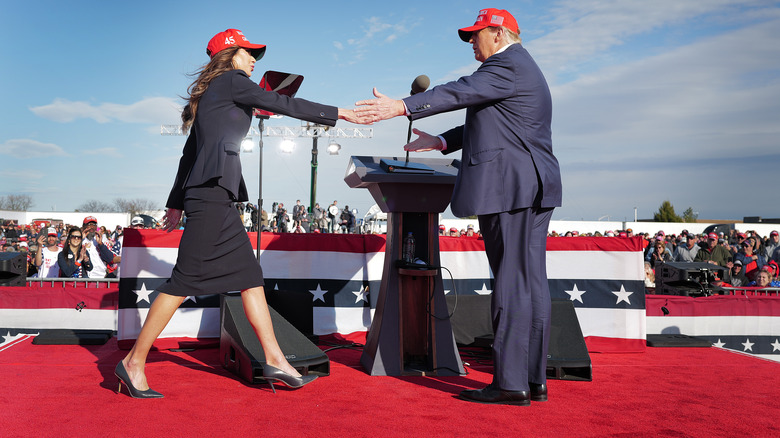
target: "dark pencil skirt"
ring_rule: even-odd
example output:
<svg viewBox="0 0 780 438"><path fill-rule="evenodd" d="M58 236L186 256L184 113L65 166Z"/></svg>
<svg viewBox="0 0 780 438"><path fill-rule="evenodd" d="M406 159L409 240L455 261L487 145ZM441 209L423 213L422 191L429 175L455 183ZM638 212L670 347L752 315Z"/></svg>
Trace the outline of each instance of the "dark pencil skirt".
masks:
<svg viewBox="0 0 780 438"><path fill-rule="evenodd" d="M257 260L247 233L242 223L228 191L218 185L193 187L186 190L184 205L186 215L186 225L180 242L176 264L168 281L157 288L158 291L175 296L196 296L243 290L264 285L263 272Z"/></svg>

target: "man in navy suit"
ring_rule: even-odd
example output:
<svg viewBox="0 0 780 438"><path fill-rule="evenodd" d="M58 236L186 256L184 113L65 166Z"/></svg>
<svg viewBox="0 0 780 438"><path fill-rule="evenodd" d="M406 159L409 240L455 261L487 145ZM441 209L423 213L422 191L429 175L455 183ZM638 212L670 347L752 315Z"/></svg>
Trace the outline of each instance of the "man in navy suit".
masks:
<svg viewBox="0 0 780 438"><path fill-rule="evenodd" d="M477 214L494 280L492 303L494 375L492 383L483 389L462 391L460 397L473 402L524 405L547 400L546 367L550 325L550 299L546 273L546 235L554 207L561 205L561 182L559 164L552 151L551 132L551 96L544 76L527 51L522 47L516 20L505 10L483 9L473 26L459 29L459 38L472 44L475 58L483 64L472 74L401 100L391 100L374 89L375 99L358 102L356 112L377 121L403 115L416 119L467 107L465 123L436 137L414 129L419 138L404 147L409 151L439 150L446 154L462 149L462 160L451 203L451 210L458 218Z"/></svg>

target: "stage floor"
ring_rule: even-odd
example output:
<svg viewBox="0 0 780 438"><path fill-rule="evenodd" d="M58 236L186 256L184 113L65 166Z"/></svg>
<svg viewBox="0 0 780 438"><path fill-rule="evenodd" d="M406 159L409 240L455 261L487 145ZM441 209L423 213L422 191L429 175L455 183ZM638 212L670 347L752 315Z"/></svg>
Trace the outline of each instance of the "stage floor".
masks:
<svg viewBox="0 0 780 438"><path fill-rule="evenodd" d="M2 430L3 437L52 436L250 436L374 437L381 436L595 436L780 436L777 401L780 364L718 348L648 348L644 354L592 354L593 382L549 380L550 401L523 407L472 404L455 397L463 389L481 387L490 382L491 361L463 354L469 375L457 377L371 377L359 365L360 350L340 348L329 351L331 374L298 391L278 390L274 395L266 385L247 385L218 365L218 349L203 349L186 352L152 351L146 371L152 387L166 395L164 399L138 400L117 393L113 368L126 352L117 349L115 337L102 346L33 345L31 336L7 337L0 347Z"/></svg>

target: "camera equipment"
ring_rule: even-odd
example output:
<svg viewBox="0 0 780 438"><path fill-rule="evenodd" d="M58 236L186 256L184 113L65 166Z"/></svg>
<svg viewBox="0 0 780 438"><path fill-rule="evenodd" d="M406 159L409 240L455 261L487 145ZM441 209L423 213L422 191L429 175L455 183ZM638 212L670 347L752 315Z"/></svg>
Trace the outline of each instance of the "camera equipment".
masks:
<svg viewBox="0 0 780 438"><path fill-rule="evenodd" d="M727 268L708 263L698 262L672 262L656 264L656 286L655 293L663 295L706 296L725 293L723 289L711 284L716 277L723 279Z"/></svg>

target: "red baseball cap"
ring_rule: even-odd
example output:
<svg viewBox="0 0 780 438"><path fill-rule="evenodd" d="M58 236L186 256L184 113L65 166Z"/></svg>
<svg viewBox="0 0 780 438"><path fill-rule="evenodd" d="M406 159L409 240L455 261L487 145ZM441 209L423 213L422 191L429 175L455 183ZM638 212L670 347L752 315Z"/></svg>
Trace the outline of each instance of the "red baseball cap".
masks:
<svg viewBox="0 0 780 438"><path fill-rule="evenodd" d="M228 29L215 35L209 42L207 46L206 52L209 57L212 58L219 52L227 48L234 46L238 46L248 50L253 57L257 60L261 59L264 55L266 49L266 45L256 44L251 44L241 31L236 29Z"/></svg>
<svg viewBox="0 0 780 438"><path fill-rule="evenodd" d="M93 216L86 216L83 221L83 225L85 225L90 222L93 222L97 224L97 219Z"/></svg>
<svg viewBox="0 0 780 438"><path fill-rule="evenodd" d="M502 9L489 8L487 9L480 10L476 22L472 26L459 29L458 32L461 39L465 42L469 42L470 39L473 32L481 30L487 27L499 27L503 26L516 33L519 33L519 27L514 17L507 11Z"/></svg>
<svg viewBox="0 0 780 438"><path fill-rule="evenodd" d="M718 236L716 233L709 233L708 235L708 239L718 240L719 237Z"/></svg>

